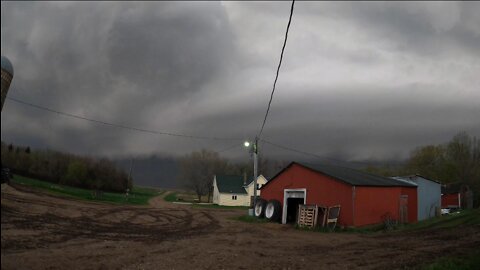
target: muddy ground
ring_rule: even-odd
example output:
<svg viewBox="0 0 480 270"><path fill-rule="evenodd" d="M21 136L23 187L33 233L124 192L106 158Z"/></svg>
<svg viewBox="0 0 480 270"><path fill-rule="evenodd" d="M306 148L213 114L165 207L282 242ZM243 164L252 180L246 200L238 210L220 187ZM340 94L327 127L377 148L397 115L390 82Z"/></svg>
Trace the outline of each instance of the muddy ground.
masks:
<svg viewBox="0 0 480 270"><path fill-rule="evenodd" d="M168 203L159 197L152 199L149 206L121 206L81 201L49 195L26 187L2 185L1 204L1 269L8 269L401 269L417 266L444 256L469 252L480 246L480 226L463 226L453 229L441 229L403 233L377 233L373 234L345 233L325 233L298 231L291 226L269 223L251 224L229 219L246 213L240 210L206 209Z"/></svg>

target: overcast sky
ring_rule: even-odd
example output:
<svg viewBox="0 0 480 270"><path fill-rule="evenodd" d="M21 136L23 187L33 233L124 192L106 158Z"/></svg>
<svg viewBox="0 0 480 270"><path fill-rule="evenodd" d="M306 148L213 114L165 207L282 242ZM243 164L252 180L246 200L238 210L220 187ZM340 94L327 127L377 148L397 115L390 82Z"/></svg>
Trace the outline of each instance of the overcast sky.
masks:
<svg viewBox="0 0 480 270"><path fill-rule="evenodd" d="M8 96L49 108L100 120L144 129L204 136L252 138L260 129L272 87L288 20L291 2L9 2L1 1L1 53L11 59L15 72ZM406 158L416 146L444 143L461 130L478 137L480 129L480 2L296 2L284 59L270 113L263 136L272 142L322 155L350 160ZM133 132L65 117L6 100L1 117L1 137L4 142L85 154L110 156L167 153L177 155L204 148L219 150L232 146L236 141L197 140ZM266 145L261 149L266 156L291 155L283 150ZM222 153L226 157L248 157L244 149L239 147ZM292 159L301 158L294 153Z"/></svg>

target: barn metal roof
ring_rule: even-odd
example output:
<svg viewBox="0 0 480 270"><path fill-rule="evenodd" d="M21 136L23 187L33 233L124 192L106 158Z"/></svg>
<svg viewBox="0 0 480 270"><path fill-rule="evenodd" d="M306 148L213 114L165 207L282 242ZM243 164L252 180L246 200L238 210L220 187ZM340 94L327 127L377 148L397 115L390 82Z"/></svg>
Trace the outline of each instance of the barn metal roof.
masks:
<svg viewBox="0 0 480 270"><path fill-rule="evenodd" d="M306 168L323 174L329 176L338 180L354 186L380 186L391 187L393 186L416 187L416 185L408 182L375 175L368 173L344 167L328 165L311 164L305 163L292 162L283 170L276 175L272 180L288 168L295 164L299 165ZM269 181L268 183L274 181Z"/></svg>
<svg viewBox="0 0 480 270"><path fill-rule="evenodd" d="M413 183L417 183L415 182L419 180L417 179L421 179L437 183L437 184L441 184L439 183L441 182L427 178L418 174L414 174L416 175L399 176L389 177L397 180L401 180L406 181Z"/></svg>
<svg viewBox="0 0 480 270"><path fill-rule="evenodd" d="M217 175L216 178L217 186L220 193L244 194L248 194L247 193L244 187L244 180L243 176L229 175ZM250 181L247 181L247 185L251 182L251 178Z"/></svg>

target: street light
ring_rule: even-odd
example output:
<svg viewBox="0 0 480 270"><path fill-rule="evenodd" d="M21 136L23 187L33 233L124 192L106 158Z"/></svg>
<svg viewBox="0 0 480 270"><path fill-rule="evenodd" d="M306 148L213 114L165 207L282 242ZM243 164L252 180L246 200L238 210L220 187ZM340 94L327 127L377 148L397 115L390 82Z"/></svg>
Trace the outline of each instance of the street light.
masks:
<svg viewBox="0 0 480 270"><path fill-rule="evenodd" d="M244 144L245 147L249 148L250 146L251 145L251 152L253 152L254 162L254 180L253 178L254 184L254 192L253 207L255 207L255 205L257 197L257 187L258 167L258 160L257 156L258 152L258 139L256 136L255 140L252 145L248 141L245 141Z"/></svg>

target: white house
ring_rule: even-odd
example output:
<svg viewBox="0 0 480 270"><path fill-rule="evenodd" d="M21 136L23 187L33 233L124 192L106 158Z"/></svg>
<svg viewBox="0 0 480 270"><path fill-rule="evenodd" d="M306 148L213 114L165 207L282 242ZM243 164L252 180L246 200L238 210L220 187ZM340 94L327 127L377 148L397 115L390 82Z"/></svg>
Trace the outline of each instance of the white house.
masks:
<svg viewBox="0 0 480 270"><path fill-rule="evenodd" d="M246 177L241 176L215 175L213 183L213 203L215 204L229 206L251 206L253 201L254 191L254 183L251 178L250 181L247 181ZM267 183L267 179L262 175L257 177L257 196L261 195L260 194L260 190L258 190L262 186Z"/></svg>

